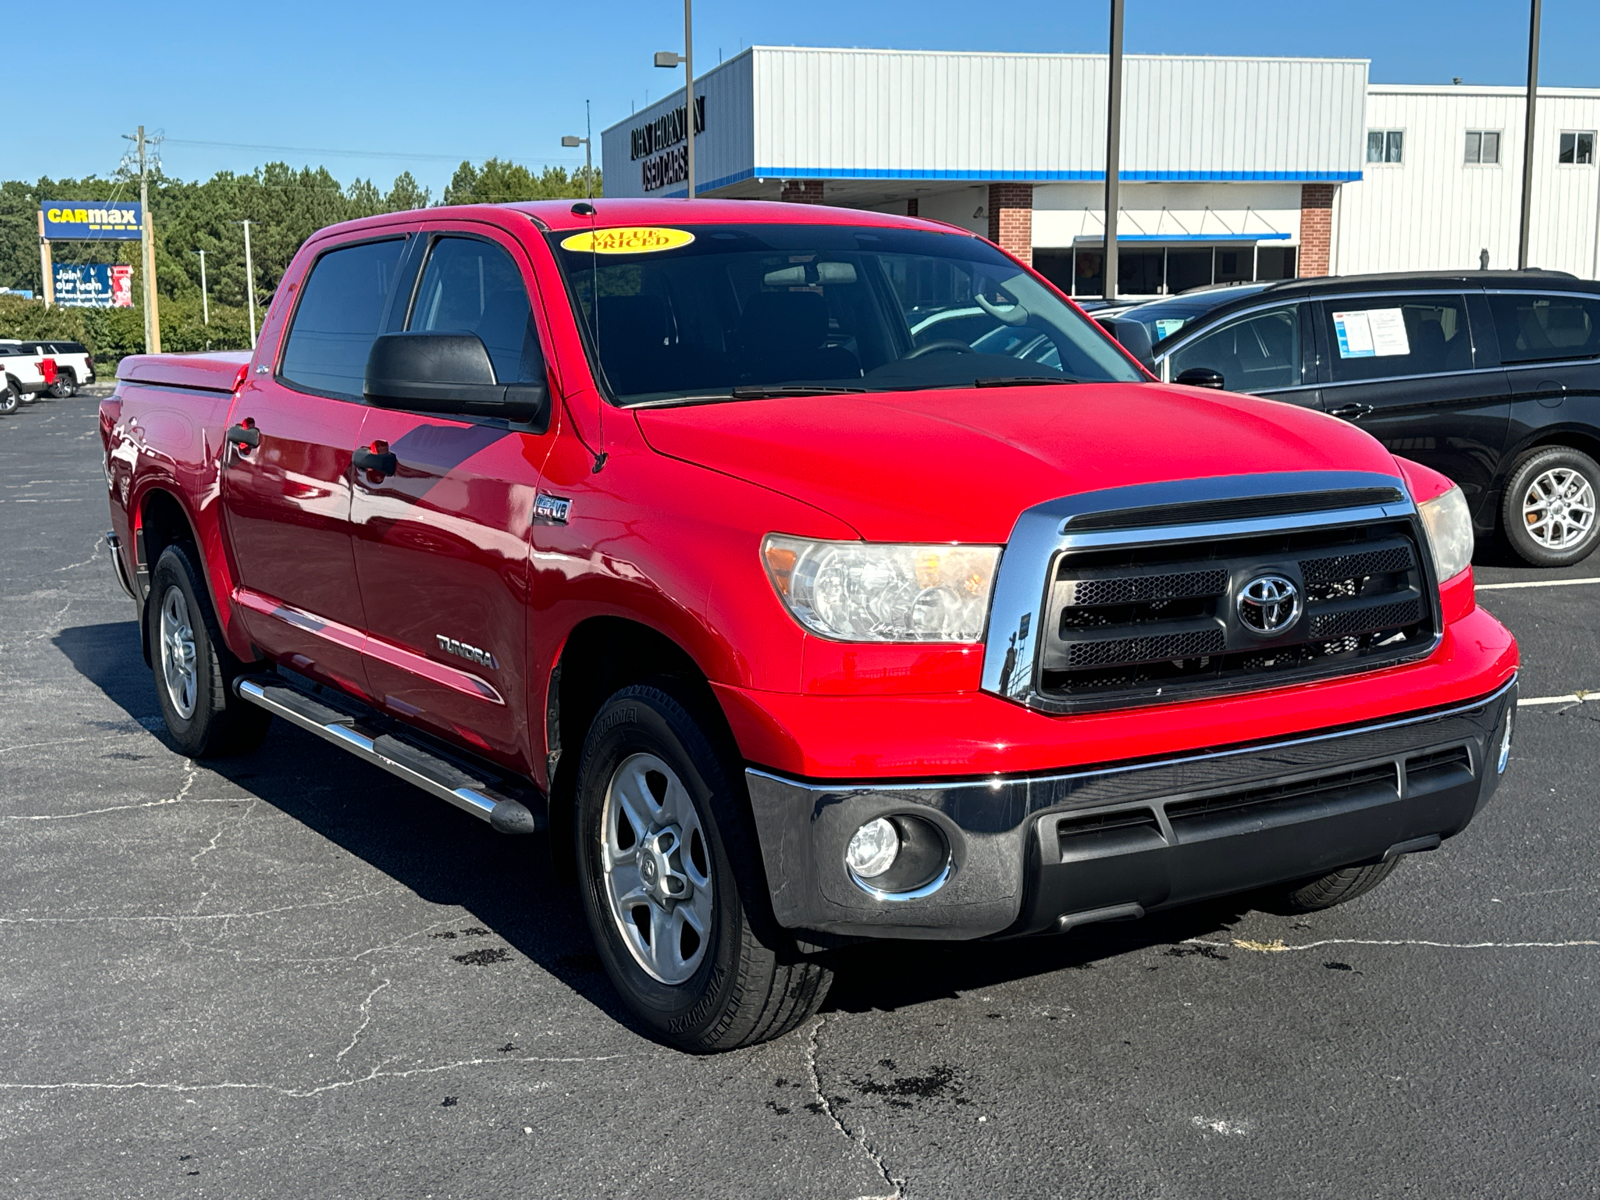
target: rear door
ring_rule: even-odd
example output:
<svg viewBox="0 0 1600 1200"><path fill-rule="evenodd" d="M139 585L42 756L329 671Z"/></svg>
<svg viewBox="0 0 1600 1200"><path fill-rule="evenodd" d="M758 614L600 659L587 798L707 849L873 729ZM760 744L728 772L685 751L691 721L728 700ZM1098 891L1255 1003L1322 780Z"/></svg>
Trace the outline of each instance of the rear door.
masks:
<svg viewBox="0 0 1600 1200"><path fill-rule="evenodd" d="M552 435L516 431L502 419L424 414L371 407L361 432L362 446L395 455L395 474L357 471L353 509L354 551L369 633L366 668L376 698L391 711L518 770L531 771L527 713L526 654L531 518L540 472ZM531 302L537 295L531 265L517 240L493 226L455 221L430 228L413 296L395 306L390 329L475 333L488 349L498 382L544 382L546 360Z"/></svg>
<svg viewBox="0 0 1600 1200"><path fill-rule="evenodd" d="M1256 395L1312 408L1319 406L1314 343L1304 316L1304 303L1290 302L1249 310L1224 319L1210 329L1200 330L1165 354L1166 377L1175 381L1183 371L1202 367L1221 373L1226 390Z"/></svg>
<svg viewBox="0 0 1600 1200"><path fill-rule="evenodd" d="M1492 495L1497 465L1506 440L1510 406L1506 379L1489 346L1476 346L1465 293L1421 292L1329 297L1318 301L1320 334L1327 348L1323 393L1325 409L1371 433L1392 452L1436 469L1460 485L1475 514Z"/></svg>
<svg viewBox="0 0 1600 1200"><path fill-rule="evenodd" d="M361 654L365 624L351 543L350 518L353 455L366 413L361 390L367 354L380 329L407 241L404 234L330 246L317 255L302 283L281 349L265 346L232 411L229 425L244 437L231 439L223 456L223 505L240 581L239 599L247 628L259 646L294 669L362 695L369 694Z"/></svg>

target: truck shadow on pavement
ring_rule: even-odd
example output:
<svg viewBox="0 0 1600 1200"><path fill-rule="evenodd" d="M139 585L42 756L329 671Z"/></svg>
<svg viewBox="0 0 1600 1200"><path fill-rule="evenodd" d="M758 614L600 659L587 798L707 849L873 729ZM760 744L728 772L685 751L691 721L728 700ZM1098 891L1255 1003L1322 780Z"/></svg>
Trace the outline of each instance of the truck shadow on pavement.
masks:
<svg viewBox="0 0 1600 1200"><path fill-rule="evenodd" d="M262 748L247 756L207 760L203 766L249 792L431 903L463 908L491 932L618 1022L636 1028L606 978L589 937L578 892L556 879L548 836L508 837L305 732L276 721ZM877 942L845 948L838 956L839 975L826 1009L855 1012L896 1010L1025 977L1096 966L1097 961L1156 945L1172 945L1183 953L1216 953L1207 947L1179 947L1184 940L1224 930L1250 907L1233 898L1221 904L1199 905L1137 921L1079 929L1070 934L992 943ZM62 629L53 641L80 674L165 743L152 676L142 659L136 622L129 621ZM479 953L473 965L500 961Z"/></svg>

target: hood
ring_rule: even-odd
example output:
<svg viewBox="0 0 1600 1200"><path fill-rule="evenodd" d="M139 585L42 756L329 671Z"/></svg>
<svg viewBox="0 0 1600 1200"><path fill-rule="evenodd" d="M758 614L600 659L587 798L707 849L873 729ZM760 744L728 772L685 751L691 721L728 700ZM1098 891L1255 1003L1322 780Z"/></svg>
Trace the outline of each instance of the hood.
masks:
<svg viewBox="0 0 1600 1200"><path fill-rule="evenodd" d="M826 510L872 541L1005 542L1021 511L1050 499L1098 489L1223 475L1306 470L1363 470L1399 475L1395 460L1372 438L1343 421L1284 403L1201 389L1151 383L964 389L741 401L636 411L639 427L656 452L750 481Z"/></svg>

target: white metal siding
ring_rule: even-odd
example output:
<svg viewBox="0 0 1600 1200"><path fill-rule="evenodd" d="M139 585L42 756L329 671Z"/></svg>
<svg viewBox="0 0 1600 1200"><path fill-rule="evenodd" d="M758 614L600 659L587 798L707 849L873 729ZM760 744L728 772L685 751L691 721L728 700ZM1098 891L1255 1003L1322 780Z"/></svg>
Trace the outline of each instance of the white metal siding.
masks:
<svg viewBox="0 0 1600 1200"><path fill-rule="evenodd" d="M1481 249L1489 249L1492 268L1515 268L1519 237L1525 97L1520 88L1424 87L1374 86L1369 91L1366 125L1371 129L1400 129L1406 132L1402 164L1366 164L1364 180L1342 186L1337 203L1333 270L1341 274L1381 271L1477 269ZM1540 92L1536 131L1530 264L1593 278L1596 273L1597 206L1600 202L1600 168L1557 164L1560 131L1600 129L1600 90L1554 89ZM1469 130L1496 130L1502 134L1499 165L1464 164L1465 133Z"/></svg>
<svg viewBox="0 0 1600 1200"><path fill-rule="evenodd" d="M873 178L1091 179L1104 177L1107 61L1104 56L906 52L758 47L754 50L755 167L772 175ZM1123 172L1131 179L1343 178L1361 171L1367 63L1360 60L1243 59L1130 56L1125 63Z"/></svg>
<svg viewBox="0 0 1600 1200"><path fill-rule="evenodd" d="M752 134L756 107L752 100L752 52L747 50L696 79L696 95L705 98L706 128L696 139L696 192L748 176L753 165ZM640 160L630 159L630 132L683 105L682 86L660 101L602 131L602 157L604 193L611 197L682 196L685 190L682 184L668 186L650 194L643 191Z"/></svg>

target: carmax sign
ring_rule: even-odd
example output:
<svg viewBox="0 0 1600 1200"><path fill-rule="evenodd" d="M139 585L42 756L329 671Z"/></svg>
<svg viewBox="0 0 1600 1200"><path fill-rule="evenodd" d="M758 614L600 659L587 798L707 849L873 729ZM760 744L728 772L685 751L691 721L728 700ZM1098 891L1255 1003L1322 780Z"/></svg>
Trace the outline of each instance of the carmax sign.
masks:
<svg viewBox="0 0 1600 1200"><path fill-rule="evenodd" d="M44 237L49 240L82 240L139 239L142 219L141 205L137 202L84 201L42 201L41 208L44 218Z"/></svg>

